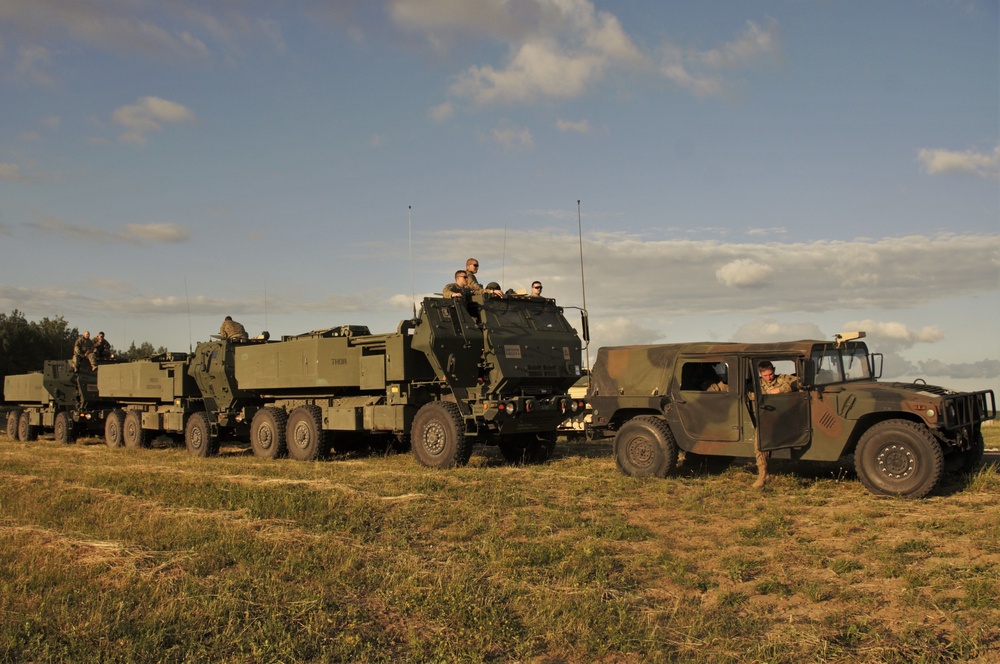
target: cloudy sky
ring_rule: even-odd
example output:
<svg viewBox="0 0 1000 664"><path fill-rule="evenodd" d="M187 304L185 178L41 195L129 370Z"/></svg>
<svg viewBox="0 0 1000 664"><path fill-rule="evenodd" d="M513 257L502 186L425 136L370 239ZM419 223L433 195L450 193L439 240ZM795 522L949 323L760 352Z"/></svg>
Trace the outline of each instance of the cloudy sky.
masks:
<svg viewBox="0 0 1000 664"><path fill-rule="evenodd" d="M225 314L275 336L349 323L389 332L412 311L414 298L439 291L470 255L481 260L480 279L522 289L537 277L562 305L581 307L581 231L593 346L633 343L824 338L848 329L868 330L870 345L886 354L886 375L964 388L1000 388L1000 24L997 0L734 0L608 1L578 0L217 0L3 0L0 11L0 311L19 309L30 319L62 316L79 329L103 329L116 348L146 341L180 351L216 332Z"/></svg>

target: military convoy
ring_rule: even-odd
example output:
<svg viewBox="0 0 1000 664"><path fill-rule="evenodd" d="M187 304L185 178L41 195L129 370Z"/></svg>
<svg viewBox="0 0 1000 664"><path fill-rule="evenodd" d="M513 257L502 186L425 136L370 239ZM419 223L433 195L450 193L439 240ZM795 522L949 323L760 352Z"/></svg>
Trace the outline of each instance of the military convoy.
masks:
<svg viewBox="0 0 1000 664"><path fill-rule="evenodd" d="M108 446L147 446L154 435L182 435L189 452L197 457L213 455L223 440L248 441L256 456L314 460L341 444L361 440L411 448L417 461L429 467L448 467L466 464L475 444L494 444L511 461L541 461L551 456L559 423L584 409L584 399L569 397L568 390L581 376L581 340L553 299L479 294L469 299L426 297L418 317L400 323L395 333L371 334L366 326L345 325L282 338L239 341L220 339L199 343L193 353L169 353L133 362L100 365L95 376L88 370L71 376L78 386L76 399L56 399L48 380L50 365L67 363L46 363L44 385L39 386L38 373L6 377L7 402L15 404L18 422L30 422L13 436L8 417L8 435L31 441L41 427L54 427L58 438L68 443L80 430L102 430ZM60 438L60 422L70 433Z"/></svg>
<svg viewBox="0 0 1000 664"><path fill-rule="evenodd" d="M600 348L591 375L588 398L592 411L591 434L598 439L613 437L614 456L619 469L627 475L664 477L675 471L681 450L690 459L754 458L757 449L773 457L802 461L834 461L853 453L856 471L863 485L873 493L918 498L934 490L946 468L967 472L981 461L985 449L980 425L997 414L993 391L958 392L922 383L881 382L882 354L870 353L860 332L837 336L833 342L813 340L764 344L698 343ZM756 366L764 359L773 363L780 373L794 376L797 389L788 393L764 394Z"/></svg>

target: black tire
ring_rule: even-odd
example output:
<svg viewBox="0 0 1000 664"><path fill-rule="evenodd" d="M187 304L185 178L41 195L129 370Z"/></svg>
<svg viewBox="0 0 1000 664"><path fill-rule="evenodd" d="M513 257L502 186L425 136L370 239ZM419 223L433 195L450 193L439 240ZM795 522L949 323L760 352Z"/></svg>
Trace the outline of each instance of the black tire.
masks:
<svg viewBox="0 0 1000 664"><path fill-rule="evenodd" d="M201 458L212 456L218 453L218 442L212 435L208 417L205 412L195 412L189 418L185 430L185 445L190 455Z"/></svg>
<svg viewBox="0 0 1000 664"><path fill-rule="evenodd" d="M285 435L287 451L290 458L300 461L315 461L328 452L326 434L322 427L322 410L317 406L306 405L294 409L288 416Z"/></svg>
<svg viewBox="0 0 1000 664"><path fill-rule="evenodd" d="M23 442L28 442L37 440L39 431L39 427L30 424L30 413L26 411L20 414L18 425L18 439Z"/></svg>
<svg viewBox="0 0 1000 664"><path fill-rule="evenodd" d="M6 431L7 435L10 439L15 441L18 440L19 419L21 414L20 410L15 409L7 412Z"/></svg>
<svg viewBox="0 0 1000 664"><path fill-rule="evenodd" d="M861 436L855 452L855 467L861 483L873 494L916 498L924 497L936 487L942 477L944 466L943 450L926 427L906 420L895 419L881 422L873 426Z"/></svg>
<svg viewBox="0 0 1000 664"><path fill-rule="evenodd" d="M121 409L116 409L108 413L105 424L105 441L108 447L115 448L121 448L124 444L123 434L125 413Z"/></svg>
<svg viewBox="0 0 1000 664"><path fill-rule="evenodd" d="M538 464L543 463L551 459L555 448L555 436L551 434L533 434L518 434L506 437L507 439L500 442L498 446L506 461L513 465Z"/></svg>
<svg viewBox="0 0 1000 664"><path fill-rule="evenodd" d="M73 444L75 440L74 422L69 412L62 411L56 414L54 421L54 438L57 443L68 444Z"/></svg>
<svg viewBox="0 0 1000 664"><path fill-rule="evenodd" d="M283 409L272 407L267 407L257 411L252 420L250 435L251 447L255 456L268 459L274 459L287 456L286 436L287 414Z"/></svg>
<svg viewBox="0 0 1000 664"><path fill-rule="evenodd" d="M678 456L678 446L665 421L653 416L641 416L628 421L618 432L615 438L614 447L617 466L624 474L639 477L665 477L676 471Z"/></svg>
<svg viewBox="0 0 1000 664"><path fill-rule="evenodd" d="M140 411L131 410L127 413L124 419L123 430L123 441L125 446L131 448L149 448L150 442L147 433L142 427L142 415Z"/></svg>
<svg viewBox="0 0 1000 664"><path fill-rule="evenodd" d="M422 406L415 416L411 431L411 450L417 462L426 467L439 468L450 468L467 464L471 454L473 444L471 439L465 435L465 423L458 405L451 402L435 401Z"/></svg>

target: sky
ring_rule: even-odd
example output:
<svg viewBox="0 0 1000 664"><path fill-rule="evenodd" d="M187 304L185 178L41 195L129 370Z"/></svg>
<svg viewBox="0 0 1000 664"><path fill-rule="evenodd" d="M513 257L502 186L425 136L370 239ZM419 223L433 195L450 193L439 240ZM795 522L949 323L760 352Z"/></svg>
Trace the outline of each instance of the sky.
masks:
<svg viewBox="0 0 1000 664"><path fill-rule="evenodd" d="M869 346L885 356L884 377L969 389L1000 389L1000 24L997 0L644 0L240 0L2 0L0 9L0 312L22 311L29 320L62 316L74 328L104 331L116 349L146 342L183 352L216 332L226 314L271 338L349 323L391 333L422 297L440 291L470 256L480 260L479 280L521 290L538 278L576 325L584 303L590 315L590 363L600 346L645 343L827 339L842 331L865 329Z"/></svg>

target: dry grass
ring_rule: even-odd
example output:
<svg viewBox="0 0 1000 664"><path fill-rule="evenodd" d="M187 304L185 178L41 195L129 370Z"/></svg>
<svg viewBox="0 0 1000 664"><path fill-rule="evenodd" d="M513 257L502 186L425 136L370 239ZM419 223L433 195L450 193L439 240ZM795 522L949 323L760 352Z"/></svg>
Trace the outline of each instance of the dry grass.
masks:
<svg viewBox="0 0 1000 664"><path fill-rule="evenodd" d="M110 450L96 440L63 447L49 440L26 444L0 440L0 661L519 661L894 662L995 661L1000 655L1000 454L988 453L985 466L971 477L949 477L937 493L920 502L879 498L864 492L848 465L781 466L763 492L752 491L753 467L739 463L717 474L686 471L668 480L641 481L618 474L607 446L577 442L562 443L552 464L511 468L489 450L478 450L469 467L441 473L420 467L408 456L349 457L314 463L264 462L228 446L218 459L192 460L182 449ZM1000 447L1000 429L988 428L987 448Z"/></svg>

